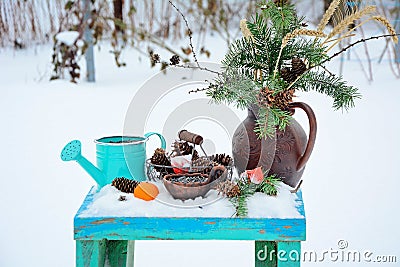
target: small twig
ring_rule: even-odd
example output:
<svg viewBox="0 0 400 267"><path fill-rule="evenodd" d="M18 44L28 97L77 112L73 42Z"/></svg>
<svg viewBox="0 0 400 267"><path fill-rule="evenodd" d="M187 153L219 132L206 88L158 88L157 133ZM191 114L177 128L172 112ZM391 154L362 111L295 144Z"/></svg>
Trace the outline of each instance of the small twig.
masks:
<svg viewBox="0 0 400 267"><path fill-rule="evenodd" d="M171 0L169 0L169 4L180 14L184 21L187 28L189 39L189 44L191 48L194 60L198 68L202 68L201 67L198 61L194 48L192 40L192 32L190 28L187 20L185 16L180 10L180 9L171 2Z"/></svg>
<svg viewBox="0 0 400 267"><path fill-rule="evenodd" d="M330 61L337 56L343 53L352 47L360 43L365 42L371 40L387 37L399 36L400 34L394 34L396 35L390 34L384 34L386 35L372 36L374 37L364 38L359 40L345 47L328 58L324 60L318 64L312 66L307 69L307 71L308 71L316 67L320 66L329 61Z"/></svg>
<svg viewBox="0 0 400 267"><path fill-rule="evenodd" d="M328 62L338 55L340 55L352 47L360 43L375 39L377 39L387 37L391 37L395 36L391 34L387 34L385 35L375 36L364 39L361 39L345 47L328 58L324 60L318 64L311 66L301 75L298 76L295 81L294 81L290 84L286 90L289 90L301 77L312 69L318 67L320 67L327 62ZM400 35L400 34L396 34L396 35Z"/></svg>
<svg viewBox="0 0 400 267"><path fill-rule="evenodd" d="M141 33L146 40L173 54L175 54L179 56L180 58L184 58L184 56L171 47L169 46L163 41L158 38L153 34L150 33L143 29L138 28L135 30L140 31L141 31ZM138 42L141 40L139 39L136 35L132 38Z"/></svg>
<svg viewBox="0 0 400 267"><path fill-rule="evenodd" d="M303 182L303 180L300 180L300 181L296 187L293 189L289 191L292 193L297 193L297 192L300 188Z"/></svg>
<svg viewBox="0 0 400 267"><path fill-rule="evenodd" d="M206 67L201 67L198 63L197 66L186 65L182 65L176 64L178 65L174 65L174 67L177 67L191 69L196 69L206 71L219 75L221 75L221 73L210 69Z"/></svg>
<svg viewBox="0 0 400 267"><path fill-rule="evenodd" d="M327 72L328 72L329 75L334 76L336 75L334 74L328 70L325 66L319 66L322 68Z"/></svg>
<svg viewBox="0 0 400 267"><path fill-rule="evenodd" d="M196 89L191 90L187 93L191 94L189 93L196 93L206 91L210 88L198 88Z"/></svg>

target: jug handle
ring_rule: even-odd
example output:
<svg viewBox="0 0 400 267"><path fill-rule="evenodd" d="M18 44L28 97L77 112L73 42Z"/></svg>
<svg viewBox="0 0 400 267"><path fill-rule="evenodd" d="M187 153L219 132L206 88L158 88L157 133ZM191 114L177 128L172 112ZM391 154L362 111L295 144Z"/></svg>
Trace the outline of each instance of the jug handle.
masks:
<svg viewBox="0 0 400 267"><path fill-rule="evenodd" d="M160 139L161 143L161 147L162 149L166 149L166 143L165 139L161 134L154 132L149 132L143 135L147 138L148 138L153 135L157 135Z"/></svg>
<svg viewBox="0 0 400 267"><path fill-rule="evenodd" d="M315 115L313 111L310 106L302 102L292 102L294 103L290 103L289 108L299 108L303 110L307 115L309 122L309 133L308 140L304 154L301 156L297 163L296 170L299 171L305 166L312 152L315 143L317 130L317 123Z"/></svg>

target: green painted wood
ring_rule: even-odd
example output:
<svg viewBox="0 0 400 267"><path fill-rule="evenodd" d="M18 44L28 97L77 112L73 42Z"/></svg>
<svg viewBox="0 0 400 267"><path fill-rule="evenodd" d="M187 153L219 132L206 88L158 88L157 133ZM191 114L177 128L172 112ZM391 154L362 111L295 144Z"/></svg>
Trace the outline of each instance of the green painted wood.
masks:
<svg viewBox="0 0 400 267"><path fill-rule="evenodd" d="M134 267L134 259L135 245L135 241L133 240L129 240L128 243L127 252L127 256L126 267Z"/></svg>
<svg viewBox="0 0 400 267"><path fill-rule="evenodd" d="M96 191L93 187L85 199L74 219L74 237L77 241L77 266L99 267L104 265L106 251L108 255L108 261L112 267L117 266L134 267L134 240L255 240L255 266L287 267L300 266L300 261L296 261L301 254L300 241L306 240L306 221L301 191L298 192L298 211L305 217L296 219L270 218L219 218L177 217L82 217L81 215L92 202ZM284 252L288 253L286 255L278 254ZM283 259L285 255L287 260Z"/></svg>
<svg viewBox="0 0 400 267"><path fill-rule="evenodd" d="M93 240L95 241L87 240L76 240L76 267L103 267L105 262L106 240Z"/></svg>
<svg viewBox="0 0 400 267"><path fill-rule="evenodd" d="M276 242L272 241L255 241L255 267L275 267L277 266L277 262L276 255L277 247Z"/></svg>
<svg viewBox="0 0 400 267"><path fill-rule="evenodd" d="M96 190L92 189L85 199L74 219L74 238L77 240L100 240L105 238L109 240L155 240L159 239L164 240L248 240L293 241L300 241L305 240L305 229L306 221L305 217L296 219L268 218L214 218L182 217L82 217L81 214L92 202ZM304 217L304 205L302 199L301 191L298 191L298 210Z"/></svg>
<svg viewBox="0 0 400 267"><path fill-rule="evenodd" d="M299 242L278 242L277 245L277 252L278 250L277 259L277 267L300 267L301 259L301 243Z"/></svg>
<svg viewBox="0 0 400 267"><path fill-rule="evenodd" d="M126 265L127 253L127 249L128 241L124 240L107 240L107 256L110 267L119 267L124 266Z"/></svg>
<svg viewBox="0 0 400 267"><path fill-rule="evenodd" d="M75 239L92 240L105 238L111 240L214 240L269 240L296 241L305 240L305 219L274 219L234 218L165 218L143 217L125 217L121 218L107 217L97 217L95 218L76 218L74 223Z"/></svg>

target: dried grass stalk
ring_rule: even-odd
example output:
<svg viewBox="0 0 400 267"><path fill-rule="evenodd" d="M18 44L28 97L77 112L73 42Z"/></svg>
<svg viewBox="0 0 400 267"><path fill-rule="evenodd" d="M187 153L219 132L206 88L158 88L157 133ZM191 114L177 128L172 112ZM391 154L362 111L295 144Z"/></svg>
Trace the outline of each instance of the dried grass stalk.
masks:
<svg viewBox="0 0 400 267"><path fill-rule="evenodd" d="M247 40L252 40L254 43L254 37L250 30L248 29L247 25L247 21L246 19L242 19L240 22L240 28L243 35Z"/></svg>
<svg viewBox="0 0 400 267"><path fill-rule="evenodd" d="M296 29L290 33L286 34L282 41L282 45L281 49L282 49L287 45L290 40L300 35L310 36L319 37L324 37L327 35L322 32L323 31L304 29Z"/></svg>
<svg viewBox="0 0 400 267"><path fill-rule="evenodd" d="M389 33L389 34L393 35L392 38L392 39L394 43L398 43L398 37L394 28L388 20L388 19L382 16L374 16L371 18L379 22L386 27Z"/></svg>
<svg viewBox="0 0 400 267"><path fill-rule="evenodd" d="M341 33L348 28L348 26L352 24L355 21L359 19L364 16L376 11L376 6L366 6L366 7L358 11L357 11L350 15L346 17L335 26L332 31L328 35L325 41L325 42L334 36Z"/></svg>
<svg viewBox="0 0 400 267"><path fill-rule="evenodd" d="M333 1L332 1L329 7L326 11L321 20L319 24L318 23L317 31L321 31L325 28L332 16L335 12L337 8L341 2L341 0L335 0Z"/></svg>

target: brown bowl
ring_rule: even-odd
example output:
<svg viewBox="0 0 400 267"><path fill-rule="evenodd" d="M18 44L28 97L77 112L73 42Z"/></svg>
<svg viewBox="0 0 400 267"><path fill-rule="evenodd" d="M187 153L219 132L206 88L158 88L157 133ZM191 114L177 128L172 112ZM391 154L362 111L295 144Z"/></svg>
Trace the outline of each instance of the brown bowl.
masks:
<svg viewBox="0 0 400 267"><path fill-rule="evenodd" d="M200 196L204 198L207 193L213 188L215 187L217 183L222 181L226 179L228 173L226 169L223 174L215 180L211 182L209 178L204 182L200 183L200 182L191 183L171 182L171 178L175 177L186 176L197 176L208 177L208 175L198 173L188 174L178 174L164 175L163 182L166 189L175 199L185 200L190 199L194 199Z"/></svg>

